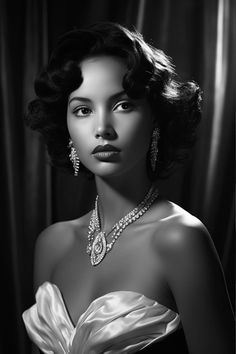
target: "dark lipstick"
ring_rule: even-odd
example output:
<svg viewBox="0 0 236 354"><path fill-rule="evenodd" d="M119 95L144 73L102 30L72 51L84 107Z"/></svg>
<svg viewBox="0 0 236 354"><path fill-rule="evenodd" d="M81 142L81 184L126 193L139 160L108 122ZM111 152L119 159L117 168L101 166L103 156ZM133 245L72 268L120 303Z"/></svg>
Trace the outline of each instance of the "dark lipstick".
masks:
<svg viewBox="0 0 236 354"><path fill-rule="evenodd" d="M98 160L102 162L115 162L119 160L119 154L121 150L114 146L109 144L105 144L107 145L99 145L92 151L92 155Z"/></svg>
<svg viewBox="0 0 236 354"><path fill-rule="evenodd" d="M107 151L114 152L120 152L120 149L119 149L112 145L108 144L104 145L98 145L92 152L92 154L94 154L102 152L109 152Z"/></svg>

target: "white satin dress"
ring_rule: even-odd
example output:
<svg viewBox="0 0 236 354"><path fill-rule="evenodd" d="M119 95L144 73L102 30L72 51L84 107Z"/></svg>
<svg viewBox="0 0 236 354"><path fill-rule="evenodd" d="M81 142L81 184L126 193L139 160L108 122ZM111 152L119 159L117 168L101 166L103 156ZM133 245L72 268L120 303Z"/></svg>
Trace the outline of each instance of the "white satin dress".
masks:
<svg viewBox="0 0 236 354"><path fill-rule="evenodd" d="M55 284L45 282L39 288L36 294L36 303L30 308L23 313L23 319L29 336L42 352L48 354L103 354L134 353L145 348L150 345L159 341L173 332L180 326L180 319L179 314L143 295L132 291L117 291L108 293L92 301L88 308L80 317L75 325L73 324L59 289Z"/></svg>

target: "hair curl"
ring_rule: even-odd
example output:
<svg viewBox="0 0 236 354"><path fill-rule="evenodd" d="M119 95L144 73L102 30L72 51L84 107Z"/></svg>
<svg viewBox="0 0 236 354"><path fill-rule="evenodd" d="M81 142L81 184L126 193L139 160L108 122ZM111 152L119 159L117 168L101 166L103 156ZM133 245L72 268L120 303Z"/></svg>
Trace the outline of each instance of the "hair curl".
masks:
<svg viewBox="0 0 236 354"><path fill-rule="evenodd" d="M115 56L123 58L127 65L127 72L123 79L123 86L128 96L135 98L146 97L156 118L160 133L157 167L154 176L148 168L151 179L163 177L168 175L173 163L183 161L187 155L187 149L193 146L196 139L196 129L201 117L201 111L200 107L201 95L199 86L194 82L183 82L178 81L170 58L165 55L163 51L155 48L144 41L142 35L135 30L131 31L117 23L103 22L95 24L84 29L71 31L63 35L59 40L46 68L40 73L35 81L35 92L38 97L29 103L26 121L31 128L39 131L45 139L52 164L63 169L73 172L69 157L68 143L69 137L66 120L67 102L69 94L80 86L83 81L79 64L84 58L102 54ZM83 164L80 170L88 172Z"/></svg>

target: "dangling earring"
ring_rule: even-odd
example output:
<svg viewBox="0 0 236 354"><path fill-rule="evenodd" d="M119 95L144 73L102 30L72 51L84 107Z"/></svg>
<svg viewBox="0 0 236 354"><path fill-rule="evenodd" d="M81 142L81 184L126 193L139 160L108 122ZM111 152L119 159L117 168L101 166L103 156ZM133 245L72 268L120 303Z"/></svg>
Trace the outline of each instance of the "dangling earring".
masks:
<svg viewBox="0 0 236 354"><path fill-rule="evenodd" d="M71 151L69 155L70 161L72 162L74 170L74 176L78 176L80 161L75 148L74 148L72 140L70 138L69 143L68 147L72 150Z"/></svg>
<svg viewBox="0 0 236 354"><path fill-rule="evenodd" d="M160 136L160 132L159 128L155 127L153 131L151 140L150 155L150 160L152 171L155 172L157 160L158 146L158 141Z"/></svg>

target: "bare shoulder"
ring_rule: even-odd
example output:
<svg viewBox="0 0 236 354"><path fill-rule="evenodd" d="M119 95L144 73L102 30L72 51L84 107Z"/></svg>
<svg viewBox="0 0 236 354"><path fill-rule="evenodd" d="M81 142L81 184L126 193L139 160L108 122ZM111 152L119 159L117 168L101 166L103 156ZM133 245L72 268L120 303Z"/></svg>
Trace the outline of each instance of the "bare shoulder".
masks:
<svg viewBox="0 0 236 354"><path fill-rule="evenodd" d="M215 248L210 235L204 224L196 217L177 205L169 202L169 215L162 219L159 224L159 233L155 240L156 250L169 259L170 260L178 260L178 259L188 255L188 257L195 255L195 257L201 257L207 253L217 256Z"/></svg>
<svg viewBox="0 0 236 354"><path fill-rule="evenodd" d="M205 278L211 274L218 274L222 272L222 268L218 254L210 234L204 224L196 217L174 203L170 203L168 216L160 220L159 224L158 231L154 237L155 250L159 259L161 259L165 271L170 283L179 281L180 285L183 278L191 275L194 277L200 277Z"/></svg>
<svg viewBox="0 0 236 354"><path fill-rule="evenodd" d="M170 209L171 211L167 217L160 220L157 234L155 238L155 249L164 266L166 279L175 300L181 319L190 352L194 354L203 353L216 354L227 353L232 353L234 320L230 302L228 295L222 267L217 253L212 240L206 228L200 220L176 205L172 204Z"/></svg>
<svg viewBox="0 0 236 354"><path fill-rule="evenodd" d="M36 241L35 247L34 264L34 281L35 289L45 281L50 281L51 274L54 268L57 264L64 256L67 252L79 239L83 237L84 231L87 226L89 215L89 213L79 218L74 220L73 220L54 223L42 231L39 235Z"/></svg>

